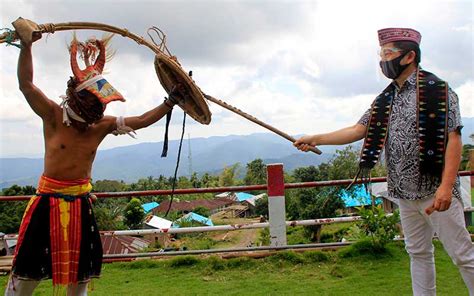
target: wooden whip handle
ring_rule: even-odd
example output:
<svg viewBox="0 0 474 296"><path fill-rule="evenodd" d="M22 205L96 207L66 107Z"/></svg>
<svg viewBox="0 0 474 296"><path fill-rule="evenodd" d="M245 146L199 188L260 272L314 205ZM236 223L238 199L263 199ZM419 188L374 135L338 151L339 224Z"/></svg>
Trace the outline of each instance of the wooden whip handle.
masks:
<svg viewBox="0 0 474 296"><path fill-rule="evenodd" d="M209 95L204 94L204 97L210 101L243 117L269 130L273 132L294 143L296 139L287 134L280 130L263 122L256 118L244 112L237 108L232 106L221 100L219 100ZM318 148L314 147L310 147L310 149L309 150L319 155L320 154L322 153Z"/></svg>

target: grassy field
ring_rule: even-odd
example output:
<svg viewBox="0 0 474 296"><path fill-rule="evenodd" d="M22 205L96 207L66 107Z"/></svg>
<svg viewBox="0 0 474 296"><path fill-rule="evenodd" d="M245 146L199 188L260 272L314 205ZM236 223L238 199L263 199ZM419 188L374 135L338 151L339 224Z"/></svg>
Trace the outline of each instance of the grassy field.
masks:
<svg viewBox="0 0 474 296"><path fill-rule="evenodd" d="M124 263L104 264L102 278L93 282L94 289L89 295L295 295L411 295L409 268L409 259L405 252L401 243L396 243L390 246L390 253L382 256L364 255L346 258L340 255L345 251L333 252L308 252L302 253L284 252L262 259L237 258L224 260L216 257L201 258L197 257L179 257L168 260L146 260ZM436 251L438 295L468 295L458 271L440 245L436 242ZM51 281L46 281L39 286L35 295L52 295ZM0 280L4 286L8 277L2 276Z"/></svg>

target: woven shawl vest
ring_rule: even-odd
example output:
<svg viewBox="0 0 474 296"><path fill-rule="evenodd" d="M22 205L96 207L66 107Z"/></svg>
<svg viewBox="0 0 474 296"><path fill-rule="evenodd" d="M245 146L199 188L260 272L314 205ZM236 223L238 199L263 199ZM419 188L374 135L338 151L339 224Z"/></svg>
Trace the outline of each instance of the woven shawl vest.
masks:
<svg viewBox="0 0 474 296"><path fill-rule="evenodd" d="M417 123L419 147L420 181L419 186L427 186L430 188L436 185L440 181L444 165L444 156L447 142L448 94L448 88L447 83L429 72L419 69L417 72L417 81L416 85L417 97ZM354 179L353 184L359 179L365 184L370 182L370 171L375 166L378 161L389 131L389 121L391 113L393 100L395 96L395 87L392 82L374 101L370 111L370 118L368 124L365 138L361 153L358 172Z"/></svg>

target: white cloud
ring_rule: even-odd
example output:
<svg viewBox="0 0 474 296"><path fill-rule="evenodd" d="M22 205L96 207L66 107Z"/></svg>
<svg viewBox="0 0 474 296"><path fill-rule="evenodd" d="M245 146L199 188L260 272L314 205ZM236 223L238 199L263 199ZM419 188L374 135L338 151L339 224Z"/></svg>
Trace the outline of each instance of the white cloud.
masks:
<svg viewBox="0 0 474 296"><path fill-rule="evenodd" d="M5 28L20 15L38 22L95 21L128 28L132 32L143 36L148 27L155 25L164 30L168 37L168 46L172 53L177 55L185 71L193 70L195 81L204 92L235 106L289 134L325 132L355 123L388 81L378 73L377 30L383 27L400 26L417 28L422 34L422 66L450 82L460 98L462 116L474 116L473 97L472 3L468 1L401 1L389 6L387 1L245 1L177 1L141 1L97 2L93 7L80 1L51 2L47 7L40 1L4 1L1 5L0 20ZM128 99L126 103L112 102L106 110L107 114L128 116L141 114L160 103L165 95L154 70L152 51L120 36L116 36L112 43L118 54L107 66L106 78ZM39 154L43 151L41 121L30 109L17 87L16 72L17 48L1 46L0 51L0 95L2 102L0 113L1 148L0 156ZM71 36L70 32L57 32L34 44L35 82L48 97L58 102L70 74L66 45ZM266 130L210 102L209 108L213 114L211 125L204 126L187 119L187 132L196 137L261 132ZM151 127L138 131L138 141L125 136L106 138L101 148L161 140L164 130L164 119ZM170 131L170 139L178 139L181 131L181 113L175 110ZM81 31L78 36L101 35L98 31ZM33 135L29 145L24 145L24 134ZM116 11L128 12L125 19ZM410 13L406 13L408 4Z"/></svg>
<svg viewBox="0 0 474 296"><path fill-rule="evenodd" d="M464 117L474 117L474 81L470 80L465 83L457 88L455 90L458 96L460 104L460 108L461 116Z"/></svg>

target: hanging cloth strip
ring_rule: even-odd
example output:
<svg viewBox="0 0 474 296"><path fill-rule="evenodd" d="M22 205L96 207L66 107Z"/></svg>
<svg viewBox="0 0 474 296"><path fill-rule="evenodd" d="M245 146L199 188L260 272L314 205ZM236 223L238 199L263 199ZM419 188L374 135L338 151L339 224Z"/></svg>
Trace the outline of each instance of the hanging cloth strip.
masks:
<svg viewBox="0 0 474 296"><path fill-rule="evenodd" d="M172 108L166 115L165 132L164 136L163 147L161 157L167 157L168 147L168 139L169 127L171 119L172 113Z"/></svg>
<svg viewBox="0 0 474 296"><path fill-rule="evenodd" d="M426 185L430 187L440 182L444 166L444 157L448 138L447 133L448 129L447 125L449 108L448 103L448 84L429 72L421 70L418 72L417 87L418 109L418 127L420 151L420 174L421 176L420 185Z"/></svg>
<svg viewBox="0 0 474 296"><path fill-rule="evenodd" d="M447 140L447 121L448 107L447 102L448 94L448 86L446 82L441 80L432 73L419 69L417 73L417 123L420 149L419 153L420 167L420 186L424 185L430 187L434 186L440 181L444 165L444 157ZM389 131L389 121L392 103L395 95L395 86L391 83L374 101L370 113L370 117L365 138L361 153L358 171L353 181L348 188L350 188L359 178L366 186L370 181L370 171L375 166L379 159Z"/></svg>
<svg viewBox="0 0 474 296"><path fill-rule="evenodd" d="M164 103L170 107L170 111L166 115L166 119L164 139L163 143L163 147L161 157L167 157L168 147L168 137L169 127L171 119L173 107L175 105L184 105L186 101L187 96L183 89L181 85L178 84L173 86L169 94L168 98L165 97ZM192 71L188 74L191 76ZM185 124L183 121L183 125Z"/></svg>

